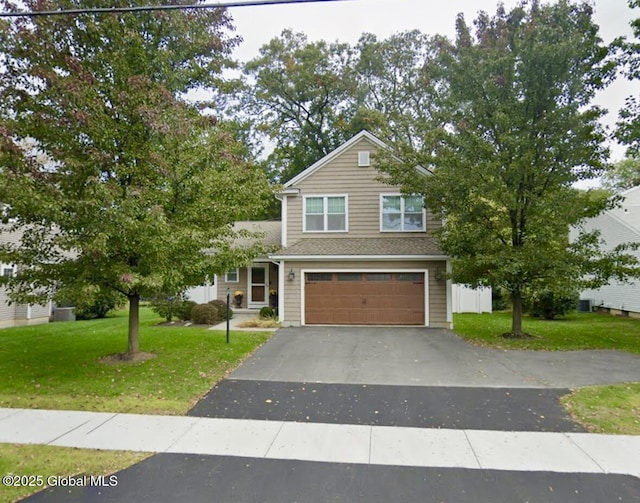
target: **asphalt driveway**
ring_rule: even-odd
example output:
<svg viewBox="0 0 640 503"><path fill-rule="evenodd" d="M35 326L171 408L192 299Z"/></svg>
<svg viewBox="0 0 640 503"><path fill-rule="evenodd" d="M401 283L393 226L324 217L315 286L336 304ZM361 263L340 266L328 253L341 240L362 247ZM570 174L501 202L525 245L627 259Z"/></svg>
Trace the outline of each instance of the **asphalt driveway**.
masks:
<svg viewBox="0 0 640 503"><path fill-rule="evenodd" d="M269 441L269 449L290 449L279 458L244 457L242 449L259 438L244 432L229 455L188 453L177 450L163 452L118 473L116 487L52 487L33 496L28 501L62 503L69 501L122 503L132 501L169 503L174 501L271 503L282 502L450 502L463 503L528 501L535 503L638 501L640 478L611 472L593 473L576 464L582 459L595 464L600 450L589 456L572 438L591 440L557 402L569 387L640 380L640 357L615 351L592 351L561 353L492 350L469 345L449 331L419 328L306 327L282 329L228 378L213 388L188 414L200 418L224 418L228 427L245 424L276 430L276 438ZM206 430L191 432L201 445L217 445L235 434L227 429L222 435L213 422ZM347 460L361 449L368 449L370 458L355 462ZM459 461L465 452L478 463L473 470ZM604 445L604 452L620 457L620 451ZM383 456L383 465L371 464L375 456ZM460 443L442 443L444 437L458 439ZM415 461L427 457L428 464ZM455 460L447 465L442 458Z"/></svg>
<svg viewBox="0 0 640 503"><path fill-rule="evenodd" d="M532 351L507 351L473 346L445 329L376 327L301 327L279 329L273 338L231 375L230 379L290 382L312 382L358 384L501 388L571 388L592 385L640 381L640 356L618 351L599 350L562 352Z"/></svg>

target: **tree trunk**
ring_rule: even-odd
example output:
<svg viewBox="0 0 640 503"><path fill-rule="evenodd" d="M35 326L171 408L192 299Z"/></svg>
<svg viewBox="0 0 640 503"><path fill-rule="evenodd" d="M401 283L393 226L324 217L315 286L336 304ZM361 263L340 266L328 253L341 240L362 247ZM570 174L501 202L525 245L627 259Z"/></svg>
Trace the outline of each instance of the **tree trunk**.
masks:
<svg viewBox="0 0 640 503"><path fill-rule="evenodd" d="M128 345L128 354L133 355L139 352L139 307L140 295L128 295L129 303Z"/></svg>
<svg viewBox="0 0 640 503"><path fill-rule="evenodd" d="M522 326L522 310L523 312L522 294L519 289L511 292L512 298L513 309L512 310L512 326L511 333L513 337L523 337Z"/></svg>

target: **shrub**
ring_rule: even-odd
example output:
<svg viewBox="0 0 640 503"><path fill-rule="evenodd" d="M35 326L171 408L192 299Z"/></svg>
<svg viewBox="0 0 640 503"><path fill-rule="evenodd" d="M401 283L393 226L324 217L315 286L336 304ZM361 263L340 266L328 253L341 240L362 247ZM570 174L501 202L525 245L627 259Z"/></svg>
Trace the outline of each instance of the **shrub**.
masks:
<svg viewBox="0 0 640 503"><path fill-rule="evenodd" d="M492 288L492 311L501 311L506 310L509 306L508 301L508 297L502 288Z"/></svg>
<svg viewBox="0 0 640 503"><path fill-rule="evenodd" d="M191 313L191 318L194 324L200 324L213 325L222 321L219 316L219 312L216 306L209 304L197 304L192 308Z"/></svg>
<svg viewBox="0 0 640 503"><path fill-rule="evenodd" d="M266 306L261 308L259 314L260 318L265 319L275 318L276 316L276 310L270 307Z"/></svg>
<svg viewBox="0 0 640 503"><path fill-rule="evenodd" d="M535 317L542 317L549 320L555 319L558 316L562 316L576 309L579 298L579 294L575 290L556 291L549 289L545 289L532 293L527 302L529 306L529 313Z"/></svg>
<svg viewBox="0 0 640 503"><path fill-rule="evenodd" d="M216 307L219 313L220 321L226 320L227 313L226 315L227 306L226 302L216 299L211 301L208 304L212 305ZM233 317L233 313L232 309L229 309L229 317L231 318Z"/></svg>
<svg viewBox="0 0 640 503"><path fill-rule="evenodd" d="M92 287L88 287L77 291L69 288L59 292L55 299L58 306L75 307L74 312L77 320L88 320L105 318L110 311L125 305L126 301L123 295L112 290L105 290Z"/></svg>
<svg viewBox="0 0 640 503"><path fill-rule="evenodd" d="M153 311L160 316L166 319L167 322L171 322L174 317L184 321L190 319L190 309L196 303L186 299L186 297L182 294L161 294L150 300L150 306Z"/></svg>
<svg viewBox="0 0 640 503"><path fill-rule="evenodd" d="M178 310L176 314L179 320L183 321L187 321L193 319L191 314L193 307L197 305L196 301L188 300L184 300Z"/></svg>

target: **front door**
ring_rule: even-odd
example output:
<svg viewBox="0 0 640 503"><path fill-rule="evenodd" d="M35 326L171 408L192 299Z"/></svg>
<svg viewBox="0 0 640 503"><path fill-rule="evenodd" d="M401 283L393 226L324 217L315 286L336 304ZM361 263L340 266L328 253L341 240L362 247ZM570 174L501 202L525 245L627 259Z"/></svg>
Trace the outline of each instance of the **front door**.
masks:
<svg viewBox="0 0 640 503"><path fill-rule="evenodd" d="M249 268L249 292L248 307L262 307L268 305L268 287L269 283L268 278L268 264L261 265L254 265Z"/></svg>

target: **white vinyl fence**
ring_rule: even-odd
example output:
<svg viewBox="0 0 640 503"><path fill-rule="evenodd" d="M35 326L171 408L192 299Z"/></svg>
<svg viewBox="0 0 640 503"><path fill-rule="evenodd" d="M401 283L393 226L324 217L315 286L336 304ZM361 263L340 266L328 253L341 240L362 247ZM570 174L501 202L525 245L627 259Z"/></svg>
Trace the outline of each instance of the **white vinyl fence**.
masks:
<svg viewBox="0 0 640 503"><path fill-rule="evenodd" d="M452 307L454 313L477 313L492 312L492 289L488 287L473 289L464 285L456 284L452 284Z"/></svg>

